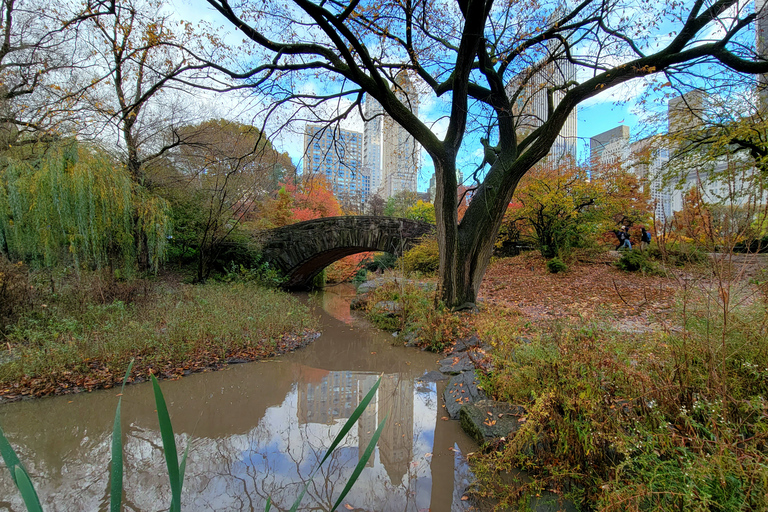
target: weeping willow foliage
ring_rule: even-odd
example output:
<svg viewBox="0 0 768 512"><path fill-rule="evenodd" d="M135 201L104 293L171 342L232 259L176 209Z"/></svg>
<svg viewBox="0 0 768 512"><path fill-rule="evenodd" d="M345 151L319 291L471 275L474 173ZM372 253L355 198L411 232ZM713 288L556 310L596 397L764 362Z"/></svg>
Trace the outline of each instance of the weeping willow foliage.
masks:
<svg viewBox="0 0 768 512"><path fill-rule="evenodd" d="M12 258L49 266L72 263L78 268L108 268L130 273L136 267L137 251L146 250L150 267L155 270L164 256L170 225L168 203L135 184L127 171L96 149L73 143L50 148L38 159L23 159L5 158L0 169L0 248Z"/></svg>

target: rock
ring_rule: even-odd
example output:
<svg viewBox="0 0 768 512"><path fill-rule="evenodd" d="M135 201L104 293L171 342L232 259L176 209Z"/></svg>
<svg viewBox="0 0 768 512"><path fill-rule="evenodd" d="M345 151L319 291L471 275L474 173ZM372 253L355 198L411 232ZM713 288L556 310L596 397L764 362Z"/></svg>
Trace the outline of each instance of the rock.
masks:
<svg viewBox="0 0 768 512"><path fill-rule="evenodd" d="M426 373L421 377L416 380L423 382L436 382L450 379L448 376L438 371L433 370Z"/></svg>
<svg viewBox="0 0 768 512"><path fill-rule="evenodd" d="M401 312L401 305L394 301L380 301L373 306L372 311L378 314L383 314L392 317L399 315Z"/></svg>
<svg viewBox="0 0 768 512"><path fill-rule="evenodd" d="M458 374L462 372L471 371L475 370L475 365L468 353L462 352L455 356L444 359L440 361L440 371L449 374Z"/></svg>
<svg viewBox="0 0 768 512"><path fill-rule="evenodd" d="M472 348L480 347L482 344L481 340L474 334L468 338L458 340L455 344L450 354L455 354L461 352L466 351Z"/></svg>
<svg viewBox="0 0 768 512"><path fill-rule="evenodd" d="M519 428L518 418L525 415L526 411L523 407L492 400L481 400L461 406L459 416L462 429L480 445L492 442L501 438L506 438L515 433Z"/></svg>
<svg viewBox="0 0 768 512"><path fill-rule="evenodd" d="M473 372L465 372L452 377L446 386L443 395L446 411L452 419L458 419L460 409L464 405L476 402L487 398L486 394L479 388L477 378Z"/></svg>
<svg viewBox="0 0 768 512"><path fill-rule="evenodd" d="M250 362L249 360L235 357L236 358L230 358L226 360L227 364L231 365L238 364L242 364Z"/></svg>

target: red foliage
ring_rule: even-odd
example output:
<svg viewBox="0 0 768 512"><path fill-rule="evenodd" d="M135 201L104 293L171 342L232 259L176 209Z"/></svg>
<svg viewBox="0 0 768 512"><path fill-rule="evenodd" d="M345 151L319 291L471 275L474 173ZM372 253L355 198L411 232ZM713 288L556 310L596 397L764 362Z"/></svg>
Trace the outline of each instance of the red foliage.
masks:
<svg viewBox="0 0 768 512"><path fill-rule="evenodd" d="M314 177L297 184L293 183L282 184L276 196L266 201L261 208L261 216L266 228L284 226L290 224L320 218L342 215L342 209L325 180L320 177Z"/></svg>

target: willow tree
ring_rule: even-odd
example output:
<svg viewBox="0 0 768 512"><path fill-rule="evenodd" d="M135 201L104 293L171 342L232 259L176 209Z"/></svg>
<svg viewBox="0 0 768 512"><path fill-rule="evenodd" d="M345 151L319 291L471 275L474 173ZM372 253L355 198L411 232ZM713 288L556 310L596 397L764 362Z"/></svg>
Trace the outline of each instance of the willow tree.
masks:
<svg viewBox="0 0 768 512"><path fill-rule="evenodd" d="M134 234L137 230L143 233L148 243L150 264L155 270L163 257L169 225L166 203L137 186L126 169L95 149L73 143L51 148L42 155L20 159L5 158L0 180L0 249L12 259L20 259L45 265L74 264L76 268L108 268L126 273L132 272L136 265L136 248Z"/></svg>
<svg viewBox="0 0 768 512"><path fill-rule="evenodd" d="M768 62L756 55L752 27L757 15L749 4L735 0L698 0L666 3L629 0L534 1L454 0L340 0L246 1L208 0L209 4L254 44L243 50L240 69L222 69L243 80L271 104L296 104L307 108L331 101L337 107L327 121L338 119L358 108L366 97L377 100L389 116L417 140L432 160L436 177L436 211L440 258L438 294L449 305L455 307L474 303L503 215L522 176L548 154L570 114L579 103L633 80L675 75L695 79L704 73L728 81L735 73L768 73ZM445 104L443 132L439 136L430 124L413 113L404 95L397 90L396 74L406 71L422 89L421 93ZM475 141L482 137L484 159L475 163L477 183L470 206L460 221L457 212L457 162L481 148ZM528 106L536 98L542 99L543 109L533 110ZM576 67L574 75L564 72L567 65Z"/></svg>

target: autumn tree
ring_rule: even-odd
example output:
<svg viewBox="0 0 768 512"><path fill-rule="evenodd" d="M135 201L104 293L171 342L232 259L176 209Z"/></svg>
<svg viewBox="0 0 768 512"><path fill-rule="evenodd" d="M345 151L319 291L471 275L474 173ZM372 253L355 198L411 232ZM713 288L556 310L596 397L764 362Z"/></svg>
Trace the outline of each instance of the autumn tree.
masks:
<svg viewBox="0 0 768 512"><path fill-rule="evenodd" d="M181 143L167 154L166 166L174 172L148 172L150 179L157 185L163 185L160 191L173 200L175 216L175 230L180 236L179 243L196 250L197 280L202 281L208 278L216 261L241 225L255 215L258 202L265 199L274 186L274 179L289 172L290 159L276 151L269 140L254 126L218 119L176 129Z"/></svg>
<svg viewBox="0 0 768 512"><path fill-rule="evenodd" d="M146 166L183 142L182 134L176 128L187 126L197 113L191 106L198 104L190 84L195 80L195 72L206 67L194 58L190 50L199 47L200 35L195 33L189 24L180 25L160 0L126 0L118 3L113 15L91 18L83 35L83 52L95 63L80 77L82 82L81 119L77 129L81 136L97 138L114 137L127 169L138 183L144 184ZM203 87L207 82L200 80L195 83Z"/></svg>
<svg viewBox="0 0 768 512"><path fill-rule="evenodd" d="M63 124L72 117L69 108L77 99L78 87L71 88L69 79L76 69L89 65L87 60L75 54L76 42L81 25L86 21L113 14L115 10L115 2L94 0L76 4L68 2L33 0L3 0L0 4L0 95L0 145L3 149L40 140L52 140L60 136Z"/></svg>
<svg viewBox="0 0 768 512"><path fill-rule="evenodd" d="M342 209L326 180L322 176L317 175L313 176L305 176L295 183L291 182L285 183L272 197L261 204L258 212L259 220L257 224L260 228L265 229L284 226L298 222L342 215Z"/></svg>
<svg viewBox="0 0 768 512"><path fill-rule="evenodd" d="M520 183L514 197L514 203L507 211L502 229L504 234L518 236L521 242L537 247L543 256L550 258L558 256L572 248L586 247L597 242L601 234L620 225L646 221L649 213L648 197L635 176L616 165L608 165L593 169L578 166L573 162L564 162L557 166L539 165L527 173Z"/></svg>
<svg viewBox="0 0 768 512"><path fill-rule="evenodd" d="M702 70L727 83L735 74L768 72L768 62L754 54L751 28L756 17L751 5L735 0L699 0L689 3L608 2L587 0L571 4L544 1L522 4L500 4L491 0L459 0L441 3L388 1L291 1L231 3L227 0L208 0L209 4L253 42L250 65L227 71L276 104L310 107L331 101L336 106L326 120L333 122L358 108L366 97L376 99L391 118L411 134L431 158L436 173L436 211L440 258L438 297L451 307L473 305L506 209L522 177L547 155L571 112L581 102L632 80L671 76L700 78ZM445 132L438 136L427 122L413 113L406 97L398 92L396 74L407 71L425 94L444 106ZM480 134L485 135L483 157L473 198L462 220L458 221L456 168L459 157L475 151ZM569 79L546 83L541 76L568 63L581 70ZM523 109L535 92L544 94L546 115L534 119ZM309 94L295 85L313 80L322 75L324 81Z"/></svg>

